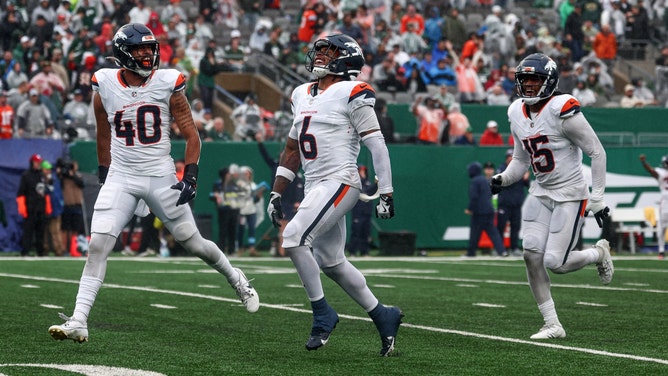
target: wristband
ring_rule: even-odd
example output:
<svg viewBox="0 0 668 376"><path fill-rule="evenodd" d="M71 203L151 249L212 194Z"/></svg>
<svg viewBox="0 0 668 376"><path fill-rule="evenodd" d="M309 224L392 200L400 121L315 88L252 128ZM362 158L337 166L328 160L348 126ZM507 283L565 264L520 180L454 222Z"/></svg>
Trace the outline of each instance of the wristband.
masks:
<svg viewBox="0 0 668 376"><path fill-rule="evenodd" d="M276 177L281 176L288 180L292 182L296 176L294 172L287 168L283 166L278 166L276 172Z"/></svg>
<svg viewBox="0 0 668 376"><path fill-rule="evenodd" d="M186 165L184 171L183 180L184 180L193 185L196 185L197 181L198 173L198 165L194 163L193 163Z"/></svg>

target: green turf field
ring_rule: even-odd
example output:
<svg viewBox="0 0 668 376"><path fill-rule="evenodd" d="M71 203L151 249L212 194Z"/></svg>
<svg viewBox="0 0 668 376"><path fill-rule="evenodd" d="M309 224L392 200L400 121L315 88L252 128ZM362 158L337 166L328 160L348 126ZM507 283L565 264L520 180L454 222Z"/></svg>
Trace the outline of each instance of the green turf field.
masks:
<svg viewBox="0 0 668 376"><path fill-rule="evenodd" d="M568 337L545 342L528 340L543 324L527 284L524 265L520 258L483 258L464 260L457 257L359 258L350 260L364 273L370 286L384 304L400 306L406 315L397 340L398 356L379 358L380 342L374 326L365 314L339 287L322 275L328 300L338 312L341 320L326 346L310 353L303 348L312 324L309 306L297 275L289 260L272 258L233 258L232 264L242 268L258 290L262 305L256 314L247 313L223 278L196 258L130 258L110 257L106 280L89 319L89 343L57 342L46 333L49 325L62 323L57 312L71 314L84 259L0 257L1 316L3 340L0 344L0 375L399 375L668 375L668 261L659 261L654 257L615 256L616 275L610 286L600 286L594 266L566 275L552 275L554 301Z"/></svg>

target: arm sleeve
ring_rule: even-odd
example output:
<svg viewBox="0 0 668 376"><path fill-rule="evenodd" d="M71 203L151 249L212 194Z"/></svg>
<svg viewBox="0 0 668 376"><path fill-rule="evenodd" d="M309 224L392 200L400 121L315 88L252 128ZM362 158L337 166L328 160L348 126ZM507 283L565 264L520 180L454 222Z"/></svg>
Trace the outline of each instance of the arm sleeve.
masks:
<svg viewBox="0 0 668 376"><path fill-rule="evenodd" d="M368 105L364 105L357 108L352 111L350 116L351 118L351 122L356 129L358 133L361 133L375 129L380 130L380 126L375 112L372 106Z"/></svg>
<svg viewBox="0 0 668 376"><path fill-rule="evenodd" d="M566 136L588 156L591 158L592 186L591 196L590 197L592 201L602 201L606 182L606 170L607 156L605 150L593 129L582 113L576 115L564 120L563 129Z"/></svg>
<svg viewBox="0 0 668 376"><path fill-rule="evenodd" d="M363 137L362 140L365 145L370 151L372 155L374 170L379 180L378 185L380 194L387 194L393 192L391 167L390 162L389 153L385 144L385 141L380 131L375 131Z"/></svg>

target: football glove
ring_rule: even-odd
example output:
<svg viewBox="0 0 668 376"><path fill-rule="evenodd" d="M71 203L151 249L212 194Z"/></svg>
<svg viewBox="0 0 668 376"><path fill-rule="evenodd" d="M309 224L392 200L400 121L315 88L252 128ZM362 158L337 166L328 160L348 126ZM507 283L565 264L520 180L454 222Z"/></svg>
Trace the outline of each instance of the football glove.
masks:
<svg viewBox="0 0 668 376"><path fill-rule="evenodd" d="M108 174L109 168L106 166L99 165L98 168L98 181L100 186L102 186L105 182Z"/></svg>
<svg viewBox="0 0 668 376"><path fill-rule="evenodd" d="M198 167L196 163L186 165L183 177L181 181L171 186L171 189L179 190L181 192L175 206L177 206L187 203L195 198L196 194L196 185L198 173Z"/></svg>
<svg viewBox="0 0 668 376"><path fill-rule="evenodd" d="M284 218L284 215L282 211L281 194L272 191L270 195L269 203L267 208L267 212L271 220L274 227L279 228L281 224L280 220Z"/></svg>
<svg viewBox="0 0 668 376"><path fill-rule="evenodd" d="M379 202L375 209L376 218L387 219L391 218L395 215L394 209L393 198L390 196L386 196L381 194Z"/></svg>
<svg viewBox="0 0 668 376"><path fill-rule="evenodd" d="M585 212L585 216L588 216L590 212L593 213L597 223L601 229L603 225L603 219L608 217L610 209L606 205L603 201L596 201L590 200L587 205Z"/></svg>
<svg viewBox="0 0 668 376"><path fill-rule="evenodd" d="M493 195L497 194L503 189L502 184L502 178L501 174L495 174L490 180L490 188Z"/></svg>

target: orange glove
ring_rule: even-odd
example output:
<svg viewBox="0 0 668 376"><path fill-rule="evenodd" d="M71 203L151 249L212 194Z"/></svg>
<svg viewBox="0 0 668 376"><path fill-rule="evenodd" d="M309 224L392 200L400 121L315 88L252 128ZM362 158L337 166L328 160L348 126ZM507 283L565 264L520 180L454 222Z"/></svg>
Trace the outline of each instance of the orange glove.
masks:
<svg viewBox="0 0 668 376"><path fill-rule="evenodd" d="M18 209L18 213L24 218L27 218L28 215L25 196L18 196L16 199Z"/></svg>

